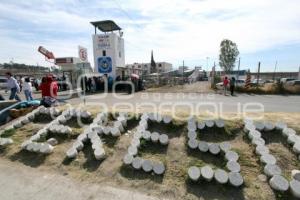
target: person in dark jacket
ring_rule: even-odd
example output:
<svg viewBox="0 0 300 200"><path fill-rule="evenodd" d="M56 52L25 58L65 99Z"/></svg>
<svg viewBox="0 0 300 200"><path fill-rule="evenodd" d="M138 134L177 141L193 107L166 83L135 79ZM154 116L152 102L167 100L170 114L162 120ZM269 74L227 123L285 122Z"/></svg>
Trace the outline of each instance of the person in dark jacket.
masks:
<svg viewBox="0 0 300 200"><path fill-rule="evenodd" d="M231 96L235 95L234 94L234 93L235 88L236 80L233 76L230 81L230 88Z"/></svg>

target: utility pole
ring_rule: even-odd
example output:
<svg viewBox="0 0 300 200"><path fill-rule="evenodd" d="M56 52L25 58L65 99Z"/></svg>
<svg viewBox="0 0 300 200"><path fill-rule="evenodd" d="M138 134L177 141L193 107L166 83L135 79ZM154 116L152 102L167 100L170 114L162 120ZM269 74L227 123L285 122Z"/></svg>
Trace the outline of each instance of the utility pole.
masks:
<svg viewBox="0 0 300 200"><path fill-rule="evenodd" d="M237 75L236 79L237 77L237 81L239 79L240 65L240 58L239 56L238 66L238 70Z"/></svg>
<svg viewBox="0 0 300 200"><path fill-rule="evenodd" d="M184 61L183 59L182 72L182 85L184 85Z"/></svg>
<svg viewBox="0 0 300 200"><path fill-rule="evenodd" d="M275 75L277 68L277 63L279 62L276 61L274 69L273 77L273 81L275 81Z"/></svg>
<svg viewBox="0 0 300 200"><path fill-rule="evenodd" d="M260 68L261 62L258 63L258 68L257 81L257 88L259 86L259 82L260 72Z"/></svg>

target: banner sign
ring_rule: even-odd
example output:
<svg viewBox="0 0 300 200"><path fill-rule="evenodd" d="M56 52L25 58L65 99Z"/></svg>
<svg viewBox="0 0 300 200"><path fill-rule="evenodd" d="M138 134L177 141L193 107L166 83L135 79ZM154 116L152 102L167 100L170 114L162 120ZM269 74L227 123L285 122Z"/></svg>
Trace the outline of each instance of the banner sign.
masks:
<svg viewBox="0 0 300 200"><path fill-rule="evenodd" d="M88 60L87 52L87 48L80 46L78 46L78 52L80 60L84 62L87 62Z"/></svg>
<svg viewBox="0 0 300 200"><path fill-rule="evenodd" d="M100 73L108 73L112 72L112 61L111 57L98 57L97 61L98 71Z"/></svg>

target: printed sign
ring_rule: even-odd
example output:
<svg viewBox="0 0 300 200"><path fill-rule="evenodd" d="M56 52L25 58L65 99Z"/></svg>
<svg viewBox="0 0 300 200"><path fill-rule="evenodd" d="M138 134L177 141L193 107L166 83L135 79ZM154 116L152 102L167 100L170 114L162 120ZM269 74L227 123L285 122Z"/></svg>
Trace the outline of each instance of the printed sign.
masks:
<svg viewBox="0 0 300 200"><path fill-rule="evenodd" d="M81 47L83 46L78 46L78 51L80 60L84 62L88 61L87 52L87 48Z"/></svg>
<svg viewBox="0 0 300 200"><path fill-rule="evenodd" d="M108 73L112 72L112 61L111 57L98 57L97 61L98 71L100 73Z"/></svg>
<svg viewBox="0 0 300 200"><path fill-rule="evenodd" d="M96 42L96 47L99 49L109 49L111 48L110 43L110 39L109 35L97 35Z"/></svg>

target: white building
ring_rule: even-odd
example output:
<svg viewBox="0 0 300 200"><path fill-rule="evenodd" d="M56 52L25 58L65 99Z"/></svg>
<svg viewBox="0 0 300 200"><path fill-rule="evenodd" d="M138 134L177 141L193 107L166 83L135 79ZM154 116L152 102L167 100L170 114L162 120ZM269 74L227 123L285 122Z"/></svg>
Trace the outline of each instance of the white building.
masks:
<svg viewBox="0 0 300 200"><path fill-rule="evenodd" d="M146 76L150 74L151 68L151 63L134 63L132 64L128 64L125 66L128 74L132 73L137 74L141 76ZM156 73L161 73L168 72L172 70L172 65L171 63L163 62L156 62Z"/></svg>

